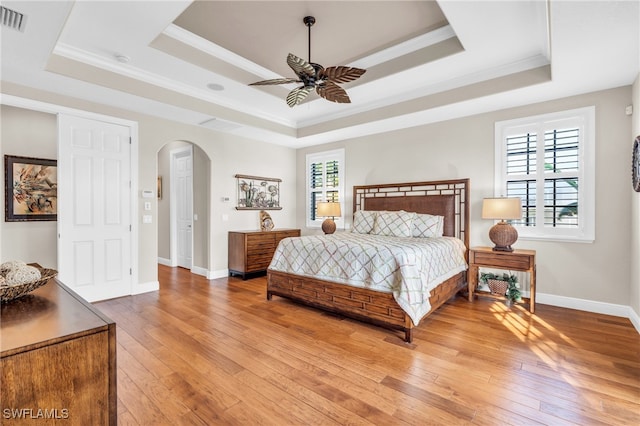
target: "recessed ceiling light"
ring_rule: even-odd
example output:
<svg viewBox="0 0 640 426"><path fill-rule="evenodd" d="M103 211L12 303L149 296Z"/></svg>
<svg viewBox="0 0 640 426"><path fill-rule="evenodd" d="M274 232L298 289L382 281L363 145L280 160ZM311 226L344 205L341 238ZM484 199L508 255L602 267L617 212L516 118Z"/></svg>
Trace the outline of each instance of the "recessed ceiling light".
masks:
<svg viewBox="0 0 640 426"><path fill-rule="evenodd" d="M121 54L117 54L115 55L114 55L117 61L123 63L127 63L129 62L131 58L125 55Z"/></svg>
<svg viewBox="0 0 640 426"><path fill-rule="evenodd" d="M208 89L216 91L220 91L224 90L224 86L223 86L220 84L213 83L209 83L208 85L207 83L207 88L210 88Z"/></svg>

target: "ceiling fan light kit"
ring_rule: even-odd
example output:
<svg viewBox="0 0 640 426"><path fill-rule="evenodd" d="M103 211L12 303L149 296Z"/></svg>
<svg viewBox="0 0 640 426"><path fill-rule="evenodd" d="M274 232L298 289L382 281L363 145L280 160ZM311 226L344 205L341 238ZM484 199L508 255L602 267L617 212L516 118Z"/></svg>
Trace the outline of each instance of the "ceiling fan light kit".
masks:
<svg viewBox="0 0 640 426"><path fill-rule="evenodd" d="M326 68L316 63L311 62L311 27L317 22L313 16L305 16L303 21L308 28L308 61L289 53L287 57L287 63L297 76L297 78L284 78L259 81L249 85L273 85L297 83L302 83L302 86L292 90L286 97L286 101L290 108L300 104L314 88L317 94L328 101L339 103L351 103L350 99L346 92L338 83L347 83L357 79L367 71L363 69L344 66L335 66Z"/></svg>

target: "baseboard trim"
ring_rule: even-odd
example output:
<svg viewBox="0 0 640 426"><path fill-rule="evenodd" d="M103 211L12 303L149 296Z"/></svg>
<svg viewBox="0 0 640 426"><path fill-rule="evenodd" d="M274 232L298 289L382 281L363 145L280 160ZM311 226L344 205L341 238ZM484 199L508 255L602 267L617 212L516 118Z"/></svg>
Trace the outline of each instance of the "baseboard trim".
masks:
<svg viewBox="0 0 640 426"><path fill-rule="evenodd" d="M138 284L132 287L132 295L135 295L159 290L159 281L151 281L153 282L141 283Z"/></svg>
<svg viewBox="0 0 640 426"><path fill-rule="evenodd" d="M629 318L632 323L638 332L640 333L640 316L632 309L634 308L629 307Z"/></svg>
<svg viewBox="0 0 640 426"><path fill-rule="evenodd" d="M166 266L173 267L178 266L172 264L170 259L169 259L158 257L157 259L157 263Z"/></svg>
<svg viewBox="0 0 640 426"><path fill-rule="evenodd" d="M228 276L228 269L212 271L205 268L199 267L194 266L191 270L192 273L203 276L207 279L210 280L219 278L223 278Z"/></svg>
<svg viewBox="0 0 640 426"><path fill-rule="evenodd" d="M200 267L194 266L193 266L191 270L191 273L198 275L203 276L208 279L209 279L208 276L209 272L208 269Z"/></svg>
<svg viewBox="0 0 640 426"><path fill-rule="evenodd" d="M224 270L220 270L210 271L211 275L212 276L208 279L213 279L224 278L229 276L229 272L228 269L222 269Z"/></svg>
<svg viewBox="0 0 640 426"><path fill-rule="evenodd" d="M640 318L636 312L629 306L594 301L542 293L536 294L536 303L545 304L560 307L585 311L621 317L628 318L640 334Z"/></svg>

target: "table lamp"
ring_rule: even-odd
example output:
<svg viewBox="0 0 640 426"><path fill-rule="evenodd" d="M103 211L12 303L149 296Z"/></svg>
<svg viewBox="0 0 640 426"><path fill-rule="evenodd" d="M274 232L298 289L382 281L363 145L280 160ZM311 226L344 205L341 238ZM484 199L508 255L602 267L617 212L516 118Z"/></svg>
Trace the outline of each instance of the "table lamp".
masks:
<svg viewBox="0 0 640 426"><path fill-rule="evenodd" d="M322 224L322 229L325 234L330 234L334 233L336 229L336 225L334 221L334 217L341 217L341 212L340 203L336 202L317 202L317 215L321 217L327 217Z"/></svg>
<svg viewBox="0 0 640 426"><path fill-rule="evenodd" d="M522 215L521 198L517 197L501 197L499 198L486 198L483 200L482 213L482 218L486 219L501 220L490 229L489 236L490 239L495 245L492 250L497 251L513 252L511 245L517 241L518 233L516 229L504 220L510 220L521 219Z"/></svg>

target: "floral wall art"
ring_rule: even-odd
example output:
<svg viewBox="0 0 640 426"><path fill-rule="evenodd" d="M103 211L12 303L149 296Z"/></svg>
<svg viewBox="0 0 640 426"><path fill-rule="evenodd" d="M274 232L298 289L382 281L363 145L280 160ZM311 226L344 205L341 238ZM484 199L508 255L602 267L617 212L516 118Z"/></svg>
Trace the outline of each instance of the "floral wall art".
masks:
<svg viewBox="0 0 640 426"><path fill-rule="evenodd" d="M57 161L53 160L5 155L5 222L28 221L57 221Z"/></svg>
<svg viewBox="0 0 640 426"><path fill-rule="evenodd" d="M235 174L237 191L237 210L277 210L282 209L279 198L280 196L280 185L281 179L236 174Z"/></svg>

